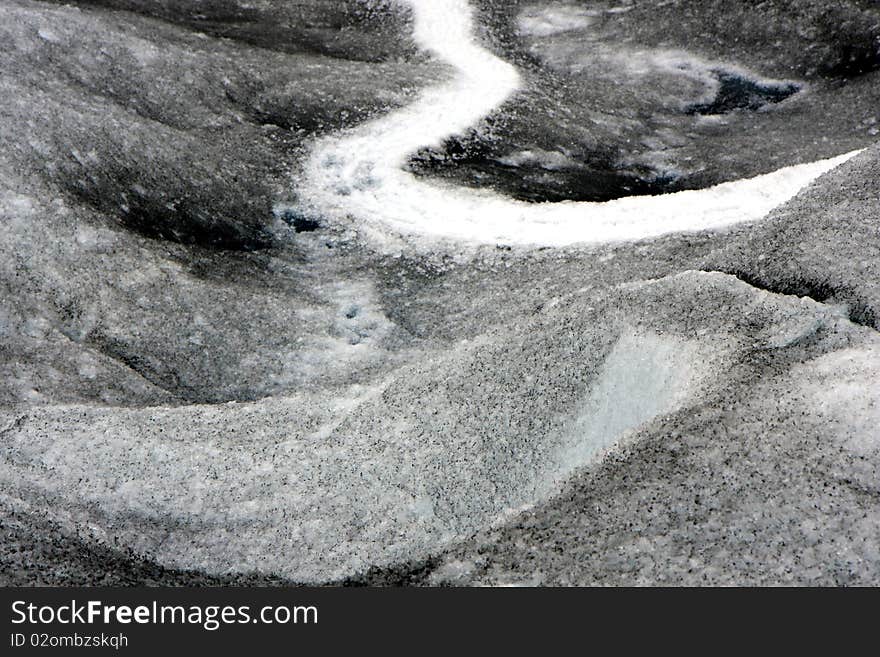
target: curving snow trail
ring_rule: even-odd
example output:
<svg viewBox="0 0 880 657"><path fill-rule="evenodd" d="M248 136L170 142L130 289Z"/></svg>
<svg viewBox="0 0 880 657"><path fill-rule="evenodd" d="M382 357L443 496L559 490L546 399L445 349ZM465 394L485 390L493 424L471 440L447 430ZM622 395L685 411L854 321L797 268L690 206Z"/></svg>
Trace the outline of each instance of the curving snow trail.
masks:
<svg viewBox="0 0 880 657"><path fill-rule="evenodd" d="M668 233L709 229L759 219L824 173L853 157L858 151L820 161L783 168L772 173L704 189L657 196L628 197L604 203L576 202L533 204L506 198L493 192L424 181L403 170L409 156L422 147L439 145L448 137L464 132L512 96L521 85L517 70L479 45L473 36L473 12L467 0L397 0L413 10L415 42L456 70L452 81L426 90L413 104L350 131L319 140L306 164L299 192L299 210L338 221L351 220L392 232L476 242L553 246L650 238Z"/></svg>

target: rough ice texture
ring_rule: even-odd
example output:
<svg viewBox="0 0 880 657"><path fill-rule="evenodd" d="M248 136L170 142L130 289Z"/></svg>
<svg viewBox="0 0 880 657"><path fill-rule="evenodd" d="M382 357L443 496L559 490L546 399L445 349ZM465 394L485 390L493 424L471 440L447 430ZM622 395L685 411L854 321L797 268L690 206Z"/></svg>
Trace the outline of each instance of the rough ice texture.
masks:
<svg viewBox="0 0 880 657"><path fill-rule="evenodd" d="M698 188L773 171L786 164L803 163L854 150L875 141L878 132L880 7L859 1L771 0L766 2L718 1L691 3L649 0L636 3L478 0L481 43L507 61L517 63L524 84L515 98L463 137L448 139L441 147L422 150L410 165L416 173L482 189L498 189L527 201L600 201L636 194L649 194ZM540 36L521 31L522 19L567 14L589 16L588 25ZM568 167L549 169L536 162L510 165L509 155L523 151L554 153L573 161ZM821 139L803 138L821 127Z"/></svg>
<svg viewBox="0 0 880 657"><path fill-rule="evenodd" d="M875 349L877 337L817 303L774 297L721 274L687 274L610 291L603 304L577 293L515 329L501 329L400 370L370 388L356 390L329 403L308 395L241 405L119 411L77 406L33 411L3 418L11 427L4 440L6 486L29 491L33 512L44 504L66 523L89 527L101 541L130 546L164 564L221 573L255 570L307 582L339 579L372 566L386 566L443 546L557 491L560 482L633 429L708 402L726 394L730 378L766 356L766 350L804 352L803 342L813 340L813 353L832 347ZM94 454L101 454L101 467L94 468Z"/></svg>
<svg viewBox="0 0 880 657"><path fill-rule="evenodd" d="M822 174L850 158L855 151L818 161L789 167L746 180L732 181L707 189L686 191L660 196L630 197L603 203L551 203L532 205L483 191L432 185L403 170L406 160L421 147L439 147L444 139L459 135L507 101L521 86L518 70L477 44L471 6L466 0L406 0L413 13L413 37L420 46L456 71L451 82L425 90L415 102L341 136L332 135L316 143L299 180L299 203L294 210L308 215L330 217L339 222L352 217L355 226L381 242L381 230L473 242L549 246L642 239L673 232L707 230L759 219Z"/></svg>
<svg viewBox="0 0 880 657"><path fill-rule="evenodd" d="M428 584L880 583L877 408L880 148L870 147L756 223L622 243L543 248L443 244L431 253L402 237L379 253L347 224L271 211L291 202L289 180L315 137L404 105L453 74L414 53L406 22L392 23L379 2L375 14L337 16L339 28L302 35L288 48L266 26L288 10L329 16L328 3L203 3L207 19L192 18L192 3L107 2L79 3L81 8L15 0L3 4L0 123L0 362L0 582L23 584L175 584L345 582ZM568 165L548 148L507 139L503 150L546 169ZM799 124L808 151L783 150L770 168L796 163L839 126ZM857 108L872 102L869 71L839 90ZM746 70L760 70L753 58L785 61L776 44L757 40L754 55L733 57ZM483 3L478 19L492 25L518 3ZM697 26L672 3L659 22ZM123 195L143 200L140 224L125 214ZM216 211L200 214L172 201L191 197ZM727 162L745 161L749 149L732 139ZM841 123L866 136L872 125L841 116ZM809 53L828 52L829 39L816 35ZM336 32L346 34L345 53L325 41ZM259 8L230 19L219 7ZM775 62L761 79L787 80ZM834 133L820 150L844 144Z"/></svg>

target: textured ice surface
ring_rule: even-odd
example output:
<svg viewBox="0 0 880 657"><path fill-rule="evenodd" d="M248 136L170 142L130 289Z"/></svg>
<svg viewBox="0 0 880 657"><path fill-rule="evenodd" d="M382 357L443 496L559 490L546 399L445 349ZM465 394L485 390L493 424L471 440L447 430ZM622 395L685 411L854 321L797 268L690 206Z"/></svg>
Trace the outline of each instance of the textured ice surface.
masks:
<svg viewBox="0 0 880 657"><path fill-rule="evenodd" d="M880 30L880 9L844 0L831 7L820 1L773 0L763 3L710 1L697 5L647 0L618 11L606 3L527 2L523 3L480 2L480 42L505 61L516 62L522 77L521 89L508 103L464 135L447 140L440 148L423 149L409 164L419 176L440 178L458 186L497 190L531 202L594 201L699 188L774 171L781 166L820 160L869 145L880 102L876 48ZM542 36L526 35L518 31L519 18L576 6L591 13L590 26ZM576 161L577 166L548 170L525 162L513 167L502 160L516 151L559 152ZM802 138L821 126L822 139Z"/></svg>
<svg viewBox="0 0 880 657"><path fill-rule="evenodd" d="M546 36L570 30L582 29L590 25L590 12L584 8L571 5L566 6L527 8L518 17L517 26L520 33L526 36Z"/></svg>
<svg viewBox="0 0 880 657"><path fill-rule="evenodd" d="M0 580L4 583L189 583L325 581L504 584L878 583L877 318L880 311L877 146L834 169L758 222L626 242L535 248L513 244L407 243L379 227L386 253L372 249L364 221L284 213L305 146L456 80L456 71L415 52L405 11L377 2L359 19L350 2L244 3L195 3L102 2L130 12L14 0L3 4L0 122L0 468ZM784 9L782 0L754 4L726 1L690 7L641 2L625 12L597 14L589 26L536 37L530 65L497 36L524 9L551 3L480 3L481 44L519 67L523 87L493 117L502 167L554 177L586 162L570 126L600 127L578 115L563 129L534 105L564 114L588 96L578 94L542 104L536 77L568 39L603 39L653 8L656 18L632 32L647 73L608 97L637 113L655 101L652 74L692 79L696 95L711 91L711 67L730 56L756 79L809 79L807 91L764 111L739 110L714 117L688 115L700 145L711 130L725 145L714 159L688 150L674 124L652 125L648 149L675 162L665 144L736 179L745 161L758 172L861 147L876 108L870 71L837 83L803 70L814 61L834 61L832 45L856 41L871 12L855 12L848 34L822 35L811 22L821 6L806 0L773 27L781 36L724 53L728 32L750 42L753 31L727 30L706 46L693 34ZM695 44L681 76L654 56L681 45L682 32ZM794 74L786 68L793 29L813 34ZM523 115L530 117L525 135L503 131ZM604 95L609 80L583 70ZM654 29L669 36L670 44L648 43ZM692 23L708 6L718 21ZM559 141L541 141L538 124Z"/></svg>
<svg viewBox="0 0 880 657"><path fill-rule="evenodd" d="M880 434L871 419L876 413L877 391L869 382L877 376L877 335L865 335L863 345L799 364L783 375L766 377L718 395L710 404L691 408L687 414L642 430L637 442L570 480L563 494L522 514L502 528L485 532L439 561L430 582L497 584L534 582L547 585L600 584L781 584L848 585L875 583L880 575L876 537L880 524L876 499Z"/></svg>
<svg viewBox="0 0 880 657"><path fill-rule="evenodd" d="M743 181L728 182L710 189L687 191L660 197L629 197L606 203L564 203L533 205L504 198L490 192L430 184L403 170L406 159L421 147L439 146L445 138L464 132L511 97L521 85L516 69L475 42L472 10L467 0L407 0L414 17L413 36L421 47L455 69L453 81L425 92L412 104L349 132L316 143L301 180L299 212L343 221L351 217L373 237L381 236L382 230L483 243L519 244L557 246L577 243L634 240L674 232L706 230L759 219L822 174L852 157L855 152L808 164L785 167L773 173Z"/></svg>
<svg viewBox="0 0 880 657"><path fill-rule="evenodd" d="M91 527L96 539L133 546L167 565L199 568L211 573L258 571L281 574L297 581L324 581L428 552L553 493L565 478L629 431L660 415L677 411L687 400L723 384L717 375L742 347L738 339L709 331L699 340L655 334L660 319L646 316L636 305L670 294L690 304L684 282L700 276L692 275L613 294L606 306L591 309L579 294L529 324L492 334L401 370L376 385L327 402L306 395L242 405L120 411L85 407L62 407L5 419L15 426L4 442L4 483L51 502L62 521ZM706 277L708 288L728 297L727 279ZM101 454L101 467L95 471L93 454ZM625 308L626 324L614 316ZM546 326L559 326L559 333L548 333Z"/></svg>

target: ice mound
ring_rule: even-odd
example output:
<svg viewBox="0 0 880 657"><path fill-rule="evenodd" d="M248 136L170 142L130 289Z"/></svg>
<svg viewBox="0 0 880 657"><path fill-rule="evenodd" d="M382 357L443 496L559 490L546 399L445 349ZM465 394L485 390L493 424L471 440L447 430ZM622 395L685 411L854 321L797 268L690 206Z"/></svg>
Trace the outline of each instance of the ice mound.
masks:
<svg viewBox="0 0 880 657"><path fill-rule="evenodd" d="M703 400L725 384L724 371L757 342L767 344L791 314L788 301L777 301L723 275L688 274L651 283L623 286L598 307L590 297L574 294L552 305L531 322L493 332L405 366L372 387L354 387L331 398L297 395L252 403L178 408L116 409L76 406L34 409L21 416L4 414L3 484L71 530L107 544L134 549L164 565L216 573L264 572L308 583L331 580L430 554L553 494L567 478L634 430ZM820 323L839 321L834 314L806 305ZM749 327L749 334L730 334L720 321ZM700 307L707 303L718 310L712 319Z"/></svg>
<svg viewBox="0 0 880 657"><path fill-rule="evenodd" d="M484 532L435 562L424 580L435 584L650 585L872 585L880 575L876 536L880 528L880 512L876 492L880 483L880 437L872 420L877 394L866 382L878 376L879 343L875 336L850 329L850 338L861 344L856 349L819 357L773 376L750 377L747 371L731 374L749 379L749 385L730 387L709 404L689 408L688 414L644 428L626 449L572 478L559 496L528 511L500 528Z"/></svg>

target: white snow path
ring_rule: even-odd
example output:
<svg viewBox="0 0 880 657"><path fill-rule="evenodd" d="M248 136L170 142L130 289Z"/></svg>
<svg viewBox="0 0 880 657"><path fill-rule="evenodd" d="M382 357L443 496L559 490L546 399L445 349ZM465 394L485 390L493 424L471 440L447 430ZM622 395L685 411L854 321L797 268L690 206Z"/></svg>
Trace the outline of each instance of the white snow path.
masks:
<svg viewBox="0 0 880 657"><path fill-rule="evenodd" d="M496 193L422 180L402 169L410 156L422 147L438 146L448 137L463 133L511 97L521 85L517 70L478 44L473 36L473 12L467 0L397 0L413 9L415 42L457 72L450 82L426 90L413 104L353 129L318 141L306 163L299 191L298 210L337 221L349 221L387 233L450 239L474 243L553 246L642 239L669 233L711 229L759 219L824 173L855 156L860 150L817 162L782 168L772 173L704 189L657 196L628 197L607 202L568 202L533 204L506 198Z"/></svg>

